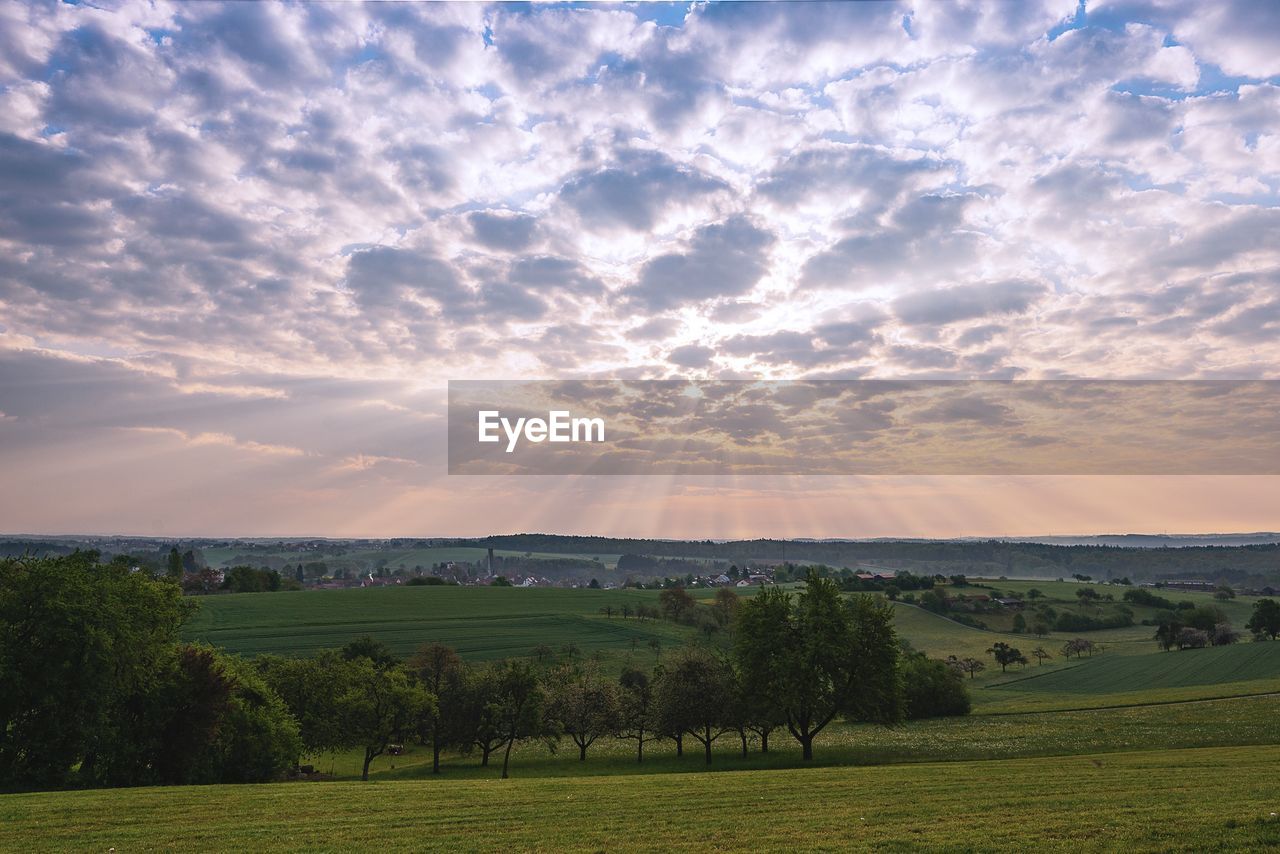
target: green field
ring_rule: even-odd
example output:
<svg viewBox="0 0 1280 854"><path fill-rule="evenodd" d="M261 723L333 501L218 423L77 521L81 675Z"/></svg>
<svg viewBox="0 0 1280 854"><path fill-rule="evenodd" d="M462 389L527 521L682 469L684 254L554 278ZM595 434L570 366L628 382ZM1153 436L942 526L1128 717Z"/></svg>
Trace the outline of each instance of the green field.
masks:
<svg viewBox="0 0 1280 854"><path fill-rule="evenodd" d="M644 765L634 762L634 743L605 737L592 746L586 763L567 742L554 751L537 741L515 748L508 782L472 755L445 753L441 777L431 775L429 750L409 743L402 755L378 757L369 783L357 783L361 757L354 752L308 758L332 782L23 794L0 796L0 850L135 849L188 850L422 848L572 850L634 849L913 850L1251 850L1280 845L1280 800L1273 782L1280 737L1280 642L1165 653L1157 650L1147 625L1087 634L1106 649L1092 658L1066 660L1057 652L1069 634L1039 638L972 628L902 602L894 610L898 635L935 658L974 656L989 665L969 686L976 714L886 727L835 723L819 737L809 768L785 728L774 732L766 755L753 740L746 758L732 732L716 742L710 774L696 744L678 758L670 741L647 745ZM369 633L404 655L425 641L442 641L474 661L528 655L541 644L558 651L568 643L616 668L628 659L644 667L696 633L673 623L604 616L602 607L656 603L656 591L434 586L206 596L185 634L239 653L307 655ZM1039 645L1055 653L1048 663L1000 671L985 651L1001 639L1028 652ZM1079 585L1027 582L1063 599ZM1248 603L1226 603L1237 626L1247 618ZM1012 592L1015 582L992 582Z"/></svg>
<svg viewBox="0 0 1280 854"><path fill-rule="evenodd" d="M1080 694L1104 694L1125 691L1142 691L1280 678L1280 643L1260 642L1205 649L1164 652L1141 656L1097 656L1042 675L1031 673L1025 677L993 686L995 690L1012 689L1020 691L1065 692Z"/></svg>
<svg viewBox="0 0 1280 854"><path fill-rule="evenodd" d="M464 657L480 660L527 656L541 643L559 651L566 643L575 643L584 654L653 656L647 642L656 638L665 646L680 644L691 632L668 622L604 617L601 607L657 602L652 591L426 586L222 595L201 598L199 611L184 630L188 637L244 654L309 655L320 649L340 646L365 633L384 641L396 654L407 655L424 642L437 641L456 647Z"/></svg>
<svg viewBox="0 0 1280 854"><path fill-rule="evenodd" d="M1272 746L1126 753L1061 758L868 767L840 767L632 777L620 786L616 777L219 786L26 794L0 797L0 849L18 851L105 850L425 850L779 850L1101 851L1123 848L1135 851L1259 850L1280 845L1280 802L1274 781L1280 748Z"/></svg>

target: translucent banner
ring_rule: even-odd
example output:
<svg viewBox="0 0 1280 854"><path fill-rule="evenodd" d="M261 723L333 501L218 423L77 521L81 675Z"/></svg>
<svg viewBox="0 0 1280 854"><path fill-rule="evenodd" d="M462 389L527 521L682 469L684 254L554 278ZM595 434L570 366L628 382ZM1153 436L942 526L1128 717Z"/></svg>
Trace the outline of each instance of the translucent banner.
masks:
<svg viewBox="0 0 1280 854"><path fill-rule="evenodd" d="M1147 474L1280 474L1280 381L1104 381L1082 380L1026 381L713 381L657 380L517 381L487 380L449 382L449 473L459 475L532 474L664 475L681 474Z"/></svg>

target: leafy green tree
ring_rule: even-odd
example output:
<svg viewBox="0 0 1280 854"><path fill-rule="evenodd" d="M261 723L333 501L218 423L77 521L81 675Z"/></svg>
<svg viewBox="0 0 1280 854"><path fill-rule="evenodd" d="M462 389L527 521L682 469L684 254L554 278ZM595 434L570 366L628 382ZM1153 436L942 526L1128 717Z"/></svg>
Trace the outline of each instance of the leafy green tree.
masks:
<svg viewBox="0 0 1280 854"><path fill-rule="evenodd" d="M1052 654L1047 651L1042 647L1037 646L1032 652L1033 657L1037 659L1039 665L1043 666L1045 660L1053 657Z"/></svg>
<svg viewBox="0 0 1280 854"><path fill-rule="evenodd" d="M812 759L812 742L837 715L860 721L890 723L902 719L902 693L897 671L898 645L892 623L892 607L861 594L844 601L835 582L810 572L805 590L795 600L780 588L767 589L740 606L735 653L749 695L771 697L781 707L790 733L801 744L804 760Z"/></svg>
<svg viewBox="0 0 1280 854"><path fill-rule="evenodd" d="M382 670L395 666L399 660L385 643L368 635L364 635L349 642L342 648L341 653L342 657L350 662L363 658Z"/></svg>
<svg viewBox="0 0 1280 854"><path fill-rule="evenodd" d="M379 667L369 658L359 657L347 661L343 673L343 690L337 697L338 719L351 744L364 750L361 779L367 781L371 762L385 752L391 743L403 740L405 735L415 730L421 719L434 713L435 698L419 685L414 684L403 670Z"/></svg>
<svg viewBox="0 0 1280 854"><path fill-rule="evenodd" d="M557 731L569 736L579 750L579 761L585 761L588 748L599 738L613 733L619 728L621 713L618 687L603 679L594 665L581 668L563 666L550 675L547 714Z"/></svg>
<svg viewBox="0 0 1280 854"><path fill-rule="evenodd" d="M637 741L637 763L643 762L645 742L659 739L656 702L653 683L643 671L633 668L626 668L620 676L619 717L618 738Z"/></svg>
<svg viewBox="0 0 1280 854"><path fill-rule="evenodd" d="M513 746L516 741L550 736L553 731L544 715L546 703L546 694L538 676L528 663L520 660L511 660L499 665L496 671L496 691L490 704L494 719L506 742L501 779L509 778L509 763Z"/></svg>
<svg viewBox="0 0 1280 854"><path fill-rule="evenodd" d="M1246 628L1259 638L1265 637L1275 640L1280 634L1280 602L1270 598L1263 598L1255 601L1252 614L1249 620L1246 624Z"/></svg>
<svg viewBox="0 0 1280 854"><path fill-rule="evenodd" d="M345 690L346 662L334 650L327 650L310 659L283 658L275 656L258 656L253 662L267 684L281 699L291 715L297 721L303 753L318 754L341 750L351 746L349 734L344 731L338 705L339 694Z"/></svg>
<svg viewBox="0 0 1280 854"><path fill-rule="evenodd" d="M170 579L181 580L184 572L183 561L178 549L175 547L170 549L167 559L167 574Z"/></svg>
<svg viewBox="0 0 1280 854"><path fill-rule="evenodd" d="M506 744L506 729L500 717L501 708L498 702L499 682L499 672L497 664L466 668L461 699L460 723L462 727L460 742L466 750L479 750L481 755L481 766L487 768L491 755Z"/></svg>
<svg viewBox="0 0 1280 854"><path fill-rule="evenodd" d="M1012 647L1008 644L1004 642L997 642L992 647L987 650L988 654L992 655L1001 666L1002 672L1006 672L1008 664L1021 663L1025 664L1027 660L1017 648Z"/></svg>
<svg viewBox="0 0 1280 854"><path fill-rule="evenodd" d="M906 720L951 716L962 716L970 713L971 701L961 676L945 662L931 659L921 652L913 652L902 655L900 663L904 691L904 708Z"/></svg>
<svg viewBox="0 0 1280 854"><path fill-rule="evenodd" d="M436 700L436 705L423 717L420 734L432 749L432 774L440 774L440 753L447 744L458 742L458 734L463 730L458 718L464 712L465 678L463 662L454 649L441 643L422 644L406 664L410 671Z"/></svg>
<svg viewBox="0 0 1280 854"><path fill-rule="evenodd" d="M711 764L712 743L729 728L728 714L734 700L732 673L728 663L702 647L683 647L668 660L658 687L658 707L664 729L689 735L703 745L706 764Z"/></svg>
<svg viewBox="0 0 1280 854"><path fill-rule="evenodd" d="M87 781L99 780L97 756L121 754L119 740L132 737L124 723L128 710L148 695L155 675L171 661L178 630L194 604L184 601L177 585L152 580L145 572L131 573L127 559L101 565L96 552L78 552L68 556L0 560L0 786L19 788L56 788L69 784L74 768Z"/></svg>
<svg viewBox="0 0 1280 854"><path fill-rule="evenodd" d="M1158 644L1164 651L1168 651L1176 645L1179 633L1184 626L1179 615L1172 611L1162 611L1157 613L1155 620L1157 628L1154 636Z"/></svg>

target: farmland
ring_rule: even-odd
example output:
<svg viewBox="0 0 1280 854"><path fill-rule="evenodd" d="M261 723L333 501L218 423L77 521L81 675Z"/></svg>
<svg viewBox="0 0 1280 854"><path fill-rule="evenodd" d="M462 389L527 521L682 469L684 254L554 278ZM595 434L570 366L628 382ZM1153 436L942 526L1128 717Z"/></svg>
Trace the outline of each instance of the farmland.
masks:
<svg viewBox="0 0 1280 854"><path fill-rule="evenodd" d="M840 767L632 777L624 787L608 776L499 780L215 786L25 794L0 798L0 848L8 850L256 850L420 850L427 848L466 850L641 850L750 848L776 850L918 849L967 850L1256 850L1280 844L1274 774L1280 748L1271 746L1125 753L1057 758L874 767ZM1230 784L1206 785L1206 779L1220 779L1229 768Z"/></svg>
<svg viewBox="0 0 1280 854"><path fill-rule="evenodd" d="M480 661L531 654L533 648L543 643L557 650L572 642L586 655L598 651L615 654L647 650L648 641L655 638L663 645L679 643L689 631L666 622L604 617L601 607L657 602L652 591L429 586L227 595L203 598L199 611L187 628L188 636L238 653L307 655L323 648L340 646L354 637L369 634L383 641L395 652L404 656L426 641L439 641L456 647L463 656Z"/></svg>

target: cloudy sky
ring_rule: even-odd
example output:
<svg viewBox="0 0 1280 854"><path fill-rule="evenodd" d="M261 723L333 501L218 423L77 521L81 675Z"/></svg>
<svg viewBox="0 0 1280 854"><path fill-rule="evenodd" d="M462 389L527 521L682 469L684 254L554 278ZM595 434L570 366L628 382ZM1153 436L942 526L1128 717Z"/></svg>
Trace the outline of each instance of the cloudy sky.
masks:
<svg viewBox="0 0 1280 854"><path fill-rule="evenodd" d="M486 478L445 476L444 386L449 379L677 378L1280 379L1280 6L1273 2L1041 2L588 5L0 3L0 529L9 532L380 535L473 534L527 530L676 536L1005 534L1280 528L1277 478Z"/></svg>

